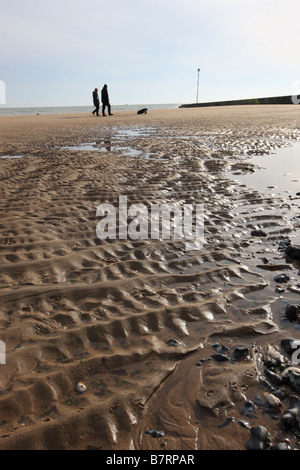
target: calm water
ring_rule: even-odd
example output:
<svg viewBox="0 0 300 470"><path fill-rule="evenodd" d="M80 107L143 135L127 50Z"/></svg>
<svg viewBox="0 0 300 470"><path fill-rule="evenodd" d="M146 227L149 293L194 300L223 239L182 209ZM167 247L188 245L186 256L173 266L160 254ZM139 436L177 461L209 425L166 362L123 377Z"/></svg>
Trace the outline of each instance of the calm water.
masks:
<svg viewBox="0 0 300 470"><path fill-rule="evenodd" d="M230 177L243 183L260 191L274 193L278 194L283 193L288 193L294 196L298 192L300 192L300 142L295 142L293 146L278 148L275 153L271 153L268 155L253 156L248 160L256 166L255 172L251 173L237 175L230 173Z"/></svg>
<svg viewBox="0 0 300 470"><path fill-rule="evenodd" d="M0 107L0 116L32 115L41 114L69 114L86 113L90 113L94 109L93 105L89 106L74 106L66 107L68 106L58 107L35 107L13 108L8 108ZM173 109L178 108L180 104L138 104L136 105L112 105L112 111L136 111L143 108L154 109Z"/></svg>

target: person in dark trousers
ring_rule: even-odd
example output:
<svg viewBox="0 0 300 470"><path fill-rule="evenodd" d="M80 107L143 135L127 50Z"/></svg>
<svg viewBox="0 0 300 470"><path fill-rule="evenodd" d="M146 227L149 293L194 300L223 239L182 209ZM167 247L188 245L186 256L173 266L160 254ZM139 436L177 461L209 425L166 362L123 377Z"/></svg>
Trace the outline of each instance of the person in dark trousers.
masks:
<svg viewBox="0 0 300 470"><path fill-rule="evenodd" d="M108 108L108 112L110 116L112 115L111 110L111 106L109 100L108 92L107 89L107 85L105 84L102 89L101 93L102 109L102 115L105 116L106 116L105 111L106 106Z"/></svg>
<svg viewBox="0 0 300 470"><path fill-rule="evenodd" d="M95 107L95 110L91 113L94 115L99 116L100 101L99 98L98 92L98 88L95 88L95 89L92 94L93 98L93 102Z"/></svg>

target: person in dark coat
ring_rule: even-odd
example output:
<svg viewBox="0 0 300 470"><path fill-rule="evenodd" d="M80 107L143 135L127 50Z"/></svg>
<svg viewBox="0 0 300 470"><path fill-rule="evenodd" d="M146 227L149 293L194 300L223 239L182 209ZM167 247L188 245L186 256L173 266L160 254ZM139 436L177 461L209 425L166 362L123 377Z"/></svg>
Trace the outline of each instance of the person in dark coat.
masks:
<svg viewBox="0 0 300 470"><path fill-rule="evenodd" d="M102 115L105 116L106 116L105 111L106 106L108 108L108 112L110 116L112 115L111 110L111 106L109 101L109 97L107 89L107 85L105 84L102 89L101 93L102 109Z"/></svg>
<svg viewBox="0 0 300 470"><path fill-rule="evenodd" d="M95 107L95 109L92 113L94 116L95 112L98 117L99 115L100 102L98 92L98 88L95 88L95 89L92 94L93 98L93 102Z"/></svg>

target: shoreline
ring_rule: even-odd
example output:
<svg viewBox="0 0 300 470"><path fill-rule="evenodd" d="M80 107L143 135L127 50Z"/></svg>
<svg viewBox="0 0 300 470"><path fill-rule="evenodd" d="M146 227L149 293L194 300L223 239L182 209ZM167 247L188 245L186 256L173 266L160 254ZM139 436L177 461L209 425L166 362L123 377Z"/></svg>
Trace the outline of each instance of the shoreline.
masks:
<svg viewBox="0 0 300 470"><path fill-rule="evenodd" d="M280 379L292 360L281 347L282 339L300 340L300 325L283 316L288 303L299 304L299 261L287 257L281 247L297 235L300 197L295 193L281 197L261 192L229 178L228 171L250 172L252 153L269 155L281 145L300 140L300 108L281 105L251 105L216 108L152 110L146 115L137 115L135 111L120 111L110 118L76 114L0 117L2 132L0 155L20 155L24 158L0 158L1 197L0 278L0 339L6 345L6 364L1 364L0 429L0 449L71 449L179 451L184 450L245 450L253 426L265 426L274 447L288 438L291 448L300 448L296 433L284 431L281 424L282 414L290 408L290 396L300 394L288 383L275 384L271 371ZM173 203L205 204L205 244L200 250L187 251L182 240L100 240L96 234L96 209L101 203L115 204L120 195L126 195L130 204ZM271 408L266 398L273 386L273 394L280 389L281 409ZM263 362L279 360L282 365L270 370ZM289 275L285 283L276 281L276 274ZM251 232L262 229L267 236L254 237ZM159 438L154 438L149 430L163 431ZM244 348L246 355L237 356L237 348ZM246 410L248 401L254 408ZM79 382L87 388L78 389Z"/></svg>
<svg viewBox="0 0 300 470"><path fill-rule="evenodd" d="M247 101L255 101L255 99L251 100L242 100L218 102L198 103L193 103L181 105L176 104L172 105L168 108L164 107L160 108L147 108L148 112L147 115L141 115L137 117L140 118L162 112L166 112L166 117L170 119L169 113L178 112L183 113L187 111L189 116L191 112L199 110L202 107L212 108L212 111L222 112L222 109L226 110L231 109L238 110L238 109L247 111L253 109L260 110L260 114L264 111L276 111L281 110L288 113L295 108L295 113L298 106L291 103L284 103L280 104L274 103L267 104L263 103L261 104L253 102L253 104ZM84 117L90 117L96 119L96 116L92 116L93 105L85 107L91 109L84 112L62 113L29 114L7 115L0 115L1 120L8 118L32 118L36 116L57 117L69 117L73 116ZM136 115L138 110L140 109L137 104L137 107L133 109L117 109L114 116L131 114ZM206 106L212 103L225 103L221 106ZM50 108L44 108L31 108L33 109L52 109ZM152 105L139 105L142 107L150 106ZM233 105L228 103L234 102L238 104ZM206 112L210 110L206 109L201 111ZM114 107L112 104L112 112L114 111ZM53 109L60 108L58 107L53 107ZM64 107L70 109L73 107ZM19 109L17 108L8 108L11 109ZM99 117L103 117L100 113ZM23 108L26 109L31 109L29 108Z"/></svg>
<svg viewBox="0 0 300 470"><path fill-rule="evenodd" d="M56 106L22 107L10 107L0 108L0 116L5 117L11 116L26 115L30 116L37 115L55 115L60 114L64 115L69 114L89 114L94 109L92 105L85 106ZM177 109L180 105L172 103L168 104L161 103L163 104L152 104L112 105L112 109L116 112L129 111L136 111L142 108L146 108L150 110L169 109Z"/></svg>

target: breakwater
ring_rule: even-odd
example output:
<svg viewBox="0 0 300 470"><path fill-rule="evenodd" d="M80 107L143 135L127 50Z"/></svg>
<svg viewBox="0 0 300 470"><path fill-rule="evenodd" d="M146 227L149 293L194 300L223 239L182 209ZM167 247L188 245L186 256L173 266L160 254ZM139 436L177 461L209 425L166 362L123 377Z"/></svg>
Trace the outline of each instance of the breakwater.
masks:
<svg viewBox="0 0 300 470"><path fill-rule="evenodd" d="M258 105L263 104L261 105L274 104L299 104L300 102L299 95L286 95L288 96L272 97L256 98L237 100L222 101L208 102L197 103L183 104L178 107L180 108L201 107L218 106L222 106L245 105Z"/></svg>

